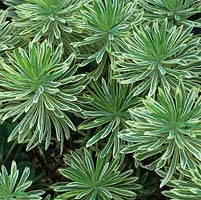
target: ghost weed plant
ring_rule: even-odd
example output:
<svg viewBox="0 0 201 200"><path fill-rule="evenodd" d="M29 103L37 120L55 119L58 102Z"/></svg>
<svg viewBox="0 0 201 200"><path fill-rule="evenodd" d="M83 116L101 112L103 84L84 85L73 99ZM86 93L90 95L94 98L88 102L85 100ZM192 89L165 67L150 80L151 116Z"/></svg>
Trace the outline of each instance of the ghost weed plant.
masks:
<svg viewBox="0 0 201 200"><path fill-rule="evenodd" d="M46 38L50 44L58 44L62 42L65 44L66 48L65 50L72 51L70 44L73 40L74 41L79 38L79 31L76 27L76 20L73 19L74 15L78 12L82 4L87 2L87 0L46 0L42 1L38 0L27 0L26 3L20 4L16 7L16 12L18 16L15 21L15 26L21 31L21 35L24 36L28 35L29 37L33 38L32 42L42 41Z"/></svg>
<svg viewBox="0 0 201 200"><path fill-rule="evenodd" d="M161 25L157 20L153 25L139 26L133 30L133 35L128 39L126 48L124 52L117 52L113 54L120 59L116 62L117 66L115 70L118 74L113 77L119 80L123 84L128 84L132 83L136 84L136 94L146 91L148 91L148 96L151 96L155 94L158 87L168 88L168 90L176 88L181 80L184 82L185 86L189 88L194 86L199 87L199 74L198 70L200 67L199 63L200 59L200 50L198 46L200 42L200 38L194 38L191 33L192 28L190 27L185 30L183 26L179 27L173 26L168 29L168 21L165 19Z"/></svg>
<svg viewBox="0 0 201 200"><path fill-rule="evenodd" d="M199 200L201 197L201 177L200 168L196 168L193 170L189 170L180 168L179 170L182 175L184 175L184 178L182 179L174 179L172 180L167 184L172 188L168 191L163 191L162 193L166 196L173 200L174 199L185 200L190 199Z"/></svg>
<svg viewBox="0 0 201 200"><path fill-rule="evenodd" d="M107 55L111 56L111 52L118 51L124 46L124 39L130 35L131 24L138 24L141 20L141 13L140 15L135 11L136 6L136 2L126 2L123 0L114 1L102 0L94 0L91 4L87 5L83 5L81 10L81 14L77 17L81 22L79 26L83 33L83 40L76 42L72 43L74 47L86 47L88 50L86 54L81 54L80 57L84 58L83 65L84 65L95 60L99 64L99 72L95 78L96 79L100 76L104 68L104 64L108 58Z"/></svg>
<svg viewBox="0 0 201 200"><path fill-rule="evenodd" d="M11 8L12 7L26 2L26 0L3 0L3 3Z"/></svg>
<svg viewBox="0 0 201 200"><path fill-rule="evenodd" d="M60 195L54 200L74 199L89 200L108 200L112 199L119 200L132 200L137 195L134 191L140 190L141 186L135 182L139 179L136 177L132 176L133 170L124 170L123 165L124 159L123 157L111 158L111 155L108 154L106 158L101 158L100 154L97 154L95 159L93 159L92 153L85 149L84 152L72 152L69 155L65 156L64 160L67 166L69 166L64 169L59 169L59 171L63 176L69 180L68 182L57 183L52 186L55 191L64 193Z"/></svg>
<svg viewBox="0 0 201 200"><path fill-rule="evenodd" d="M201 153L200 149L201 145L200 139L201 135L200 131L201 125L201 100L196 89L193 89L187 93L182 85L176 89L174 96L167 90L161 90L160 88L156 100L148 96L144 101L144 107L129 110L133 120L127 121L127 122L131 129L123 130L119 135L120 138L131 143L121 151L124 153L134 153L134 157L140 162L151 157L155 160L149 164L145 166L150 169L160 170L168 165L168 169L164 179L162 180L161 187L165 185L170 180L176 169L177 165L184 169L188 167L195 168L191 166L197 166L201 160ZM157 157L152 157L157 154Z"/></svg>
<svg viewBox="0 0 201 200"><path fill-rule="evenodd" d="M6 11L0 10L0 56L4 51L9 50L15 47L15 45L18 41L18 37L13 33L13 23L9 22L7 19L8 11Z"/></svg>
<svg viewBox="0 0 201 200"><path fill-rule="evenodd" d="M135 4L130 2L126 3L122 0L117 1L98 0L93 2L93 3L88 5L84 5L81 11L82 23L80 26L86 33L85 40L75 43L74 46L79 46L88 45L97 48L97 44L99 49L96 53L89 56L88 59L96 59L97 63L100 63L103 57L106 52L111 53L111 51L117 50L121 47L122 39L129 35L129 24L133 16L133 9L135 8Z"/></svg>
<svg viewBox="0 0 201 200"><path fill-rule="evenodd" d="M60 200L68 199L95 200L131 200L166 199L160 195L158 184L162 181L160 187L169 186L161 189L162 194L175 200L185 198L200 199L200 180L201 145L200 138L201 118L200 87L201 67L200 35L192 35L196 27L200 26L200 20L191 21L192 15L200 13L200 2L196 0L152 0L33 0L2 0L9 8L5 11L0 11L0 120L9 124L8 141L14 141L8 151L17 153L17 143L23 143L19 149L20 153L14 160L21 155L23 162L33 155L33 163L37 165L35 171L42 170L35 179L32 187L28 177L29 171L25 168L21 179L15 163L11 165L11 176L3 166L0 176L0 199L43 199L43 192L28 192L35 188L39 179L40 188L55 183L52 187L55 193L46 188L53 198ZM66 168L62 166L61 156L57 155L59 143L62 151L68 153L64 160L67 165ZM140 196L135 194L140 187L137 183L142 183L148 194L153 188L157 191L151 196L145 194L144 189L140 190ZM4 141L7 141L7 133L2 126L0 134L5 140L0 142L0 149L4 148ZM6 151L2 150L1 156L7 169L11 156L2 156ZM152 170L151 175L152 181L145 181L148 170ZM133 167L138 167L135 172L140 179L133 177ZM61 176L54 172L55 168L65 168L59 170Z"/></svg>
<svg viewBox="0 0 201 200"><path fill-rule="evenodd" d="M45 140L45 148L47 149L50 143L53 131L55 130L57 140L61 142L61 150L63 147L64 138L68 139L70 135L69 129L76 130L74 125L68 116L68 112L75 113L79 113L82 109L77 105L78 99L77 95L82 92L85 87L82 81L85 75L81 74L76 75L76 66L71 66L74 58L74 54L71 54L66 60L62 61L62 57L63 49L61 43L55 50L45 41L45 43L34 45L31 42L27 51L20 48L15 50L9 54L9 63L3 65L0 71L0 100L2 104L0 111L3 115L2 120L4 121L9 118L13 118L13 122L17 121L18 123L8 139L9 141L17 139L19 143L27 141L27 150L35 146Z"/></svg>
<svg viewBox="0 0 201 200"><path fill-rule="evenodd" d="M27 191L30 186L32 185L32 181L30 179L29 181L30 170L28 167L24 168L23 172L20 177L20 173L18 169L15 161L13 161L11 165L10 174L9 173L4 165L1 166L0 179L0 199L7 200L41 200L44 193L44 191L37 190Z"/></svg>
<svg viewBox="0 0 201 200"><path fill-rule="evenodd" d="M201 25L200 21L191 21L189 18L194 15L201 12L201 4L199 0L142 0L138 1L138 3L140 7L141 7L145 10L145 14L144 16L147 21L151 21L156 19L161 20L165 20L163 19L167 18L170 24L182 25L189 26L200 27Z"/></svg>
<svg viewBox="0 0 201 200"><path fill-rule="evenodd" d="M91 131L95 134L87 142L86 146L89 147L98 142L106 140L106 144L101 153L101 156L104 157L110 152L110 149L113 149L113 156L116 157L119 153L120 149L122 145L122 141L117 137L118 133L121 129L125 127L125 121L130 119L130 115L128 109L136 106L140 103L140 99L137 97L133 97L133 89L132 85L128 85L124 86L118 83L117 81L110 79L107 82L104 78L100 84L96 81L91 82L90 86L88 88L89 96L87 97L93 100L87 104L83 108L83 115L88 119L79 125L78 130L89 130L94 128L97 130Z"/></svg>

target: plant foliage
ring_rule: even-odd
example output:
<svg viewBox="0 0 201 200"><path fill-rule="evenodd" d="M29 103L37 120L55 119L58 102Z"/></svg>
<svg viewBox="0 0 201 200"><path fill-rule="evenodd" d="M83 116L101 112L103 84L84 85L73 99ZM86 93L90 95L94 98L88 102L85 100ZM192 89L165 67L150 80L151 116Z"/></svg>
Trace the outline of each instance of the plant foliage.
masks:
<svg viewBox="0 0 201 200"><path fill-rule="evenodd" d="M118 51L121 47L124 39L129 36L131 27L128 25L131 23L139 23L140 19L138 15L133 20L134 16L133 14L135 11L136 3L132 2L126 2L123 0L113 1L103 0L93 1L93 4L84 6L81 12L82 22L80 26L86 33L83 41L78 42L74 43L74 46L77 47L85 45L92 50L90 50L90 54L87 59L91 61L95 59L97 63L100 63L106 53L109 54L114 51Z"/></svg>
<svg viewBox="0 0 201 200"><path fill-rule="evenodd" d="M27 0L26 3L20 4L16 6L16 10L18 17L15 24L18 29L21 29L21 35L25 36L27 35L33 38L32 42L38 42L36 41L47 39L50 44L58 43L63 42L69 49L71 41L74 41L74 35L76 39L76 34L73 33L79 30L76 30L76 22L73 18L77 11L78 12L80 7L85 0L80 1L78 0L46 0L42 1L38 0Z"/></svg>
<svg viewBox="0 0 201 200"><path fill-rule="evenodd" d="M0 200L28 199L59 200L75 199L86 200L168 200L201 199L200 175L201 157L201 86L201 0L1 0L0 5L0 164L2 168L0 175ZM11 173L7 172L11 163ZM67 155L63 162L62 155ZM21 176L19 171L23 171Z"/></svg>
<svg viewBox="0 0 201 200"><path fill-rule="evenodd" d="M27 191L30 186L31 186L32 182L33 181L28 180L30 173L30 169L26 167L23 171L22 175L20 177L19 175L19 171L17 168L16 162L14 160L11 165L10 174L8 172L5 166L3 164L1 168L0 179L0 199L9 200L38 200L42 199L42 196L41 195L45 193L42 191L37 190L33 191Z"/></svg>
<svg viewBox="0 0 201 200"><path fill-rule="evenodd" d="M168 23L166 19L161 25L157 20L152 26L140 26L133 31L133 35L129 38L126 52L115 53L115 55L122 59L117 62L118 67L114 70L121 74L114 75L114 78L119 79L122 84L136 83L138 86L138 93L147 90L149 91L148 96L151 96L155 94L158 86L169 89L174 89L178 85L180 80L184 81L187 85L191 87L196 84L196 77L198 77L197 69L197 65L193 65L200 60L199 53L201 52L196 48L201 40L197 39L193 39L190 33L193 28L184 29L181 25L181 27L172 26L171 28L168 28Z"/></svg>
<svg viewBox="0 0 201 200"><path fill-rule="evenodd" d="M97 128L95 132L93 137L87 142L86 146L88 147L94 144L103 139L108 138L105 146L101 153L102 158L109 153L110 149L113 148L113 156L116 157L121 149L122 141L117 137L118 133L121 129L125 127L125 121L130 119L130 115L128 109L133 107L139 104L139 99L133 96L133 90L132 86L128 85L129 86L124 86L120 84L114 80L110 80L108 84L105 80L106 79L102 79L102 85L96 82L92 82L88 90L90 94L89 98L93 98L91 102L85 106L83 113L88 119L79 125L78 129L88 129Z"/></svg>
<svg viewBox="0 0 201 200"><path fill-rule="evenodd" d="M201 181L200 183L201 178L200 169L190 170L179 169L180 173L181 173L186 176L184 180L172 180L170 183L173 188L169 191L164 191L163 194L168 197L172 199L175 199L184 200L192 198L192 199L199 200L201 197Z"/></svg>
<svg viewBox="0 0 201 200"><path fill-rule="evenodd" d="M133 120L127 122L131 128L127 130L123 130L119 137L131 143L128 147L125 147L122 151L126 153L134 152L135 158L140 161L153 156L158 155L151 164L147 165L148 168L159 170L165 166L169 166L167 173L161 184L161 187L165 185L171 178L175 170L177 165L184 169L188 166L190 168L192 167L192 163L195 165L200 162L201 158L201 150L200 152L201 143L199 142L200 134L201 105L200 98L198 98L198 92L193 89L188 93L185 90L182 86L177 88L174 97L166 90L159 89L157 101L151 97L147 97L144 101L144 107L132 109L130 111Z"/></svg>
<svg viewBox="0 0 201 200"><path fill-rule="evenodd" d="M27 150L45 140L45 147L48 148L51 139L53 128L55 129L57 141L58 139L63 147L64 138L68 139L70 135L69 128L75 131L75 127L65 111L72 112L79 112L81 111L80 107L76 105L78 99L76 96L86 87L79 82L85 76L82 74L75 75L76 67L69 68L74 58L74 54L71 54L65 61L61 62L62 50L62 45L59 45L54 52L53 47L46 42L36 45L31 44L30 42L28 51L21 49L16 50L8 55L9 57L9 64L4 64L0 72L1 81L0 82L0 87L4 89L0 92L1 112L3 115L2 119L3 121L14 116L13 121L20 121L12 132L8 140L10 141L16 139L21 143L27 139L28 143Z"/></svg>
<svg viewBox="0 0 201 200"><path fill-rule="evenodd" d="M162 20L166 18L168 18L169 23L177 24L181 25L182 24L186 26L196 26L200 27L200 22L193 21L189 19L192 16L198 13L200 13L201 9L201 4L199 0L141 0L137 2L139 3L139 5L145 9L146 16L148 20L152 20L157 19Z"/></svg>
<svg viewBox="0 0 201 200"><path fill-rule="evenodd" d="M26 0L3 0L4 4L10 6L10 7L18 5L26 2Z"/></svg>
<svg viewBox="0 0 201 200"><path fill-rule="evenodd" d="M7 20L7 16L8 12L6 11L0 10L0 55L3 51L14 48L14 46L18 40L18 39L13 33L13 24L8 22Z"/></svg>
<svg viewBox="0 0 201 200"><path fill-rule="evenodd" d="M56 199L60 200L65 199L72 199L73 196L75 199L90 200L95 200L93 199L102 200L107 200L111 199L122 200L130 200L134 198L137 194L132 190L137 190L141 188L141 186L135 183L138 178L132 176L133 170L122 171L122 164L125 159L118 157L112 160L110 160L109 154L106 158L102 158L98 155L95 162L94 161L91 154L88 150L85 149L84 152L72 152L64 158L65 163L69 166L65 169L61 169L59 170L62 175L71 181L68 182L58 183L52 186L57 192L65 192L56 198Z"/></svg>

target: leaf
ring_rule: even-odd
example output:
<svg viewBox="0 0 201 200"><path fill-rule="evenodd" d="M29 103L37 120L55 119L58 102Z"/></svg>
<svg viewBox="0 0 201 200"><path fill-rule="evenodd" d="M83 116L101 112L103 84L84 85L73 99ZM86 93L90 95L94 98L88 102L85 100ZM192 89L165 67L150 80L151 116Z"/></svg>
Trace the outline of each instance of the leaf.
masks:
<svg viewBox="0 0 201 200"><path fill-rule="evenodd" d="M167 183L171 178L175 170L178 158L178 151L175 151L174 155L173 156L171 164L166 176L162 181L160 185L160 189L161 188L165 185L167 184Z"/></svg>

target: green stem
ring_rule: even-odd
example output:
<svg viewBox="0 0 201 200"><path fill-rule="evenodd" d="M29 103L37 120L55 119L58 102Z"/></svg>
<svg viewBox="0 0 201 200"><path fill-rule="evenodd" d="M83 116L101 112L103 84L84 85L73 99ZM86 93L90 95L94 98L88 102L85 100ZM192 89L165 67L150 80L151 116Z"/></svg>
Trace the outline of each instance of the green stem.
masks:
<svg viewBox="0 0 201 200"><path fill-rule="evenodd" d="M4 161L4 165L6 163L8 159L11 154L17 143L17 141L14 141L6 156L5 160Z"/></svg>

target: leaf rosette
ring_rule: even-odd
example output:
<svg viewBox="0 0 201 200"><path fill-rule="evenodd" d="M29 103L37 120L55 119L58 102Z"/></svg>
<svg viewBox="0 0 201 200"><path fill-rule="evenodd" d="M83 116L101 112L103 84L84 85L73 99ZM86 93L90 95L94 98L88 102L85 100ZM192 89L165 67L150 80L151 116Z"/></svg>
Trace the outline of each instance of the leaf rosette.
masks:
<svg viewBox="0 0 201 200"><path fill-rule="evenodd" d="M177 166L179 166L184 169L188 168L194 168L201 160L201 144L200 140L201 132L200 134L201 122L201 100L198 96L198 90L194 89L187 93L183 86L179 86L176 91L173 97L168 90L159 89L158 99L156 100L148 96L144 101L144 108L129 109L133 120L127 122L131 129L123 130L119 135L120 138L131 143L121 151L124 153L134 153L134 157L140 162L151 157L153 159L150 164L146 164L145 168L154 169L157 171L162 169L168 167L165 178L162 180L161 187L167 183L173 175Z"/></svg>
<svg viewBox="0 0 201 200"><path fill-rule="evenodd" d="M110 155L105 158L101 158L98 153L94 161L92 154L89 151L85 149L84 152L71 152L71 155L67 155L64 160L68 167L64 169L59 170L62 175L70 181L67 182L57 183L52 186L56 192L63 192L63 194L59 195L55 200L73 199L72 198L83 200L92 200L96 199L101 200L108 200L112 199L119 200L132 200L137 195L134 191L138 190L142 187L139 184L135 183L139 178L132 176L133 170L123 170L123 167L122 167L124 159L119 157L112 159Z"/></svg>
<svg viewBox="0 0 201 200"><path fill-rule="evenodd" d="M135 28L133 31L133 35L129 38L124 52L117 52L113 54L120 59L116 62L117 66L114 70L118 74L113 77L118 80L123 84L127 84L134 83L136 86L136 90L140 93L148 90L148 96L151 96L155 94L158 87L161 87L174 90L182 79L185 87L190 88L200 85L199 71L200 69L200 47L199 49L200 38L193 38L192 33L191 35L192 28L184 29L183 25L179 27L174 26L168 27L168 21L165 19L161 25L157 20L151 25L140 26Z"/></svg>
<svg viewBox="0 0 201 200"><path fill-rule="evenodd" d="M74 59L74 54L71 54L66 60L62 61L63 50L62 45L59 45L55 51L46 41L44 43L35 45L30 43L28 51L20 48L9 54L8 53L9 63L3 65L0 71L0 85L1 89L0 94L1 107L0 111L3 115L2 120L4 121L9 118L13 118L13 122L17 121L17 125L10 135L9 141L17 139L20 144L26 140L28 142L27 149L29 149L45 140L45 147L48 148L53 133L55 132L57 140L61 142L62 148L63 144L64 138L68 139L70 135L69 129L76 130L74 125L68 116L69 113L77 113L81 112L81 108L77 105L78 99L77 95L83 91L85 87L83 82L85 74L76 74L77 66L70 67Z"/></svg>

